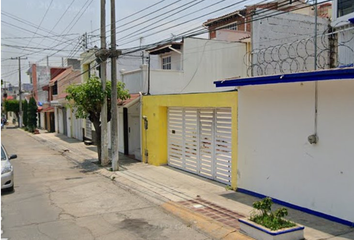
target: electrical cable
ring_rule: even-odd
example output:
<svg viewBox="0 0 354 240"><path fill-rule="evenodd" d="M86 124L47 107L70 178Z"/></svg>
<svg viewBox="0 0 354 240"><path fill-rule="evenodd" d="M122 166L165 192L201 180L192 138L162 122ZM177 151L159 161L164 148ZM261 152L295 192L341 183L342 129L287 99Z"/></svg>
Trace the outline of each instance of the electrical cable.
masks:
<svg viewBox="0 0 354 240"><path fill-rule="evenodd" d="M146 37L159 33L163 31L177 27L191 22L197 20L201 18L209 15L220 11L234 6L246 1L248 0L242 0L237 2L222 8L218 9L206 14L204 14L195 18L191 19L175 25L174 26L170 26L167 28L149 34L144 36L145 37ZM131 38L142 33L144 33L151 30L157 28L155 27L156 28L151 28L140 33L135 34L129 37ZM168 22L160 25L156 27L158 27L163 26L169 23L178 20L176 19L173 20ZM131 42L132 41L130 41L120 44L121 45L125 45ZM123 39L127 39L124 37L123 38L116 40L118 41ZM189 13L188 15L190 15Z"/></svg>
<svg viewBox="0 0 354 240"><path fill-rule="evenodd" d="M129 53L133 53L133 52L145 50L157 45L166 43L170 41L170 38L168 38L157 42L146 45L139 48L140 47L133 47L125 49L126 50L130 50ZM181 35L176 35L175 38L176 40L188 37L192 37L200 35L208 32L208 30L203 30L193 34ZM293 11L285 12L280 12L274 15L275 17L276 15L285 14L294 11L305 8L309 7L311 6L307 6L299 8L298 8L291 10ZM246 23L250 23L254 21L258 21L267 18L272 17L273 15L266 15L268 16L258 18L258 19L246 21ZM327 0L323 2L327 2L331 0ZM321 5L323 3L322 1ZM265 10L268 11L270 10Z"/></svg>
<svg viewBox="0 0 354 240"><path fill-rule="evenodd" d="M56 23L49 32L49 34L51 34L55 28L66 14L72 5L76 0L73 0L68 6L64 12L61 16L57 21ZM43 40L38 44L39 46L43 41Z"/></svg>
<svg viewBox="0 0 354 240"><path fill-rule="evenodd" d="M32 36L35 36L36 35L39 28L39 26L40 28L42 24L52 4L54 0L51 0L51 1L47 9L40 22L40 23L36 29L35 34ZM31 38L27 45L27 46L31 43L33 38Z"/></svg>
<svg viewBox="0 0 354 240"><path fill-rule="evenodd" d="M175 8L165 12L157 16L153 16L153 17L144 21L143 24L145 24L151 21L155 21L156 22L152 24L149 26L156 24L158 21L157 17L158 18L165 15L170 13L176 10L180 10L166 17L165 19L175 15L192 7L205 1L206 0L198 0L200 1L190 6L187 5L194 3L193 2L199 1L197 0L193 0L187 3L182 6L178 6ZM135 25L124 29L117 32L115 33L118 34L142 25L141 23ZM124 26L129 25L129 23L128 23L126 24L125 24L116 28L117 29ZM144 27L135 31L134 32L140 31L146 28ZM185 6L188 6L184 8L181 8ZM224 0L223 0L219 2L226 1ZM173 2L172 6L174 4ZM177 2L179 2L178 0ZM143 18L142 16L141 18ZM139 20L138 18L137 20Z"/></svg>

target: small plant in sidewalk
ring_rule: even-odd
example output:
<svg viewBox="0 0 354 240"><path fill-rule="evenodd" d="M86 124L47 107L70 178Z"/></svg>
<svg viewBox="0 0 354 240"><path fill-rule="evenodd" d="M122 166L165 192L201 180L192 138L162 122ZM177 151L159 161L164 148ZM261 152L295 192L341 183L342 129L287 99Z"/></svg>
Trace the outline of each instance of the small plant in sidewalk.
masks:
<svg viewBox="0 0 354 240"><path fill-rule="evenodd" d="M280 208L275 211L272 211L271 208L273 203L271 198L267 197L259 201L254 202L253 204L254 210L251 215L250 220L256 223L274 231L274 230L278 230L283 228L287 228L296 226L297 225L293 223L284 219L283 218L288 215L288 212L286 208Z"/></svg>
<svg viewBox="0 0 354 240"><path fill-rule="evenodd" d="M226 185L225 188L225 190L233 191L234 190L232 186L228 185Z"/></svg>

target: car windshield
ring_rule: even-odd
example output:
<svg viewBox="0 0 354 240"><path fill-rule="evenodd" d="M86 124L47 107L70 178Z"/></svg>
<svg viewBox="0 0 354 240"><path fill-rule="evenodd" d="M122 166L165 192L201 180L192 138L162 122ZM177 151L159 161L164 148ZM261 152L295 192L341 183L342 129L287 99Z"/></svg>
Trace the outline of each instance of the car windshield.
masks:
<svg viewBox="0 0 354 240"><path fill-rule="evenodd" d="M2 146L1 148L1 160L6 160L6 155L4 150Z"/></svg>

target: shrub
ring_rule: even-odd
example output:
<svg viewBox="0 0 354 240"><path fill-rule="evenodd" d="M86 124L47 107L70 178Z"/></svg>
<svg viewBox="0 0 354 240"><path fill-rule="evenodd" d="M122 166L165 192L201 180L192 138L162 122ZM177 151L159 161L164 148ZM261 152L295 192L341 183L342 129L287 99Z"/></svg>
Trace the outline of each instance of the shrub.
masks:
<svg viewBox="0 0 354 240"><path fill-rule="evenodd" d="M250 220L254 222L272 230L278 230L283 228L287 228L295 226L295 224L291 222L284 219L282 218L288 215L288 212L286 208L280 208L275 211L272 211L271 208L273 203L271 198L267 197L259 201L254 202L253 205L254 209L255 209L251 215Z"/></svg>

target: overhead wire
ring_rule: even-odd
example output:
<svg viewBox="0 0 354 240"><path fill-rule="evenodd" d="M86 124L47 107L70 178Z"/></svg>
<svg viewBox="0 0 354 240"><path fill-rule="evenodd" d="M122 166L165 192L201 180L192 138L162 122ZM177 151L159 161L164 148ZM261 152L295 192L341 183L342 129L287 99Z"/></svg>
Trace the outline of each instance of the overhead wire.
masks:
<svg viewBox="0 0 354 240"><path fill-rule="evenodd" d="M206 0L199 0L200 1L196 3L193 2L199 1L197 0L193 0L191 1L190 1L181 6L177 6L176 8L170 9L167 11L156 16L151 17L150 19L144 20L143 24L147 24L148 22L155 21L155 23L158 22L157 18L161 17L167 14L170 14L169 16L166 17L168 18L188 9L201 3L205 1ZM136 19L133 21L120 26L116 27L116 29L119 29L120 27L127 26L127 25L130 26L126 28L122 30L116 32L116 34L117 34L130 30L134 29L136 27L141 26L141 23L136 24L136 25L131 26L128 25L131 23L139 20L146 16L150 16L152 14L150 14L139 18L140 19ZM180 0L169 5L169 7L174 4L178 3ZM180 10L172 14L171 15L170 13L174 11L176 10ZM191 6L187 6L190 4L192 4ZM137 30L135 31L140 31L141 29ZM221 0L224 1L226 0Z"/></svg>
<svg viewBox="0 0 354 240"><path fill-rule="evenodd" d="M167 38L160 41L145 45L140 47L134 47L124 49L127 50L127 53L131 53L148 49L155 46L169 42L171 38ZM190 34L183 34L175 35L175 40L179 40L183 38L190 37L194 37L208 32L208 30L206 29L204 30L194 32L196 33ZM269 15L262 17L260 17L256 19L252 19L248 21L246 21L246 23L250 23L254 21L257 21L274 16L289 13L289 12L284 12L283 11L278 13ZM299 7L301 8L296 8L291 11L290 12L295 11L301 9L313 6L314 5L308 5L310 6ZM322 2L317 4L317 5L320 4L331 1L329 0L327 0ZM264 12L268 12L272 10L264 10ZM286 2L287 2L287 0L283 1Z"/></svg>
<svg viewBox="0 0 354 240"><path fill-rule="evenodd" d="M40 23L36 29L36 30L33 36L34 36L36 35L39 28L39 26L40 28L44 20L47 15L48 12L51 7L52 4L54 0L51 0L51 1L47 9L46 10L46 11L41 20ZM31 43L33 38L31 38L27 45L27 46Z"/></svg>
<svg viewBox="0 0 354 240"><path fill-rule="evenodd" d="M73 0L68 6L64 12L60 17L52 28L49 32L49 34L51 34L55 28L66 14L72 5L76 0ZM38 45L42 43L44 41L42 40ZM62 37L64 36L63 34Z"/></svg>
<svg viewBox="0 0 354 240"><path fill-rule="evenodd" d="M177 27L191 22L201 18L207 16L225 9L227 9L234 6L246 1L248 0L242 0L235 3L231 4L227 6L213 11L202 15L177 24L173 26L169 26L169 27L149 34L144 36L145 37L146 37L159 33L163 31ZM130 38L141 34L151 30L155 29L156 27L155 28L151 28L143 31L144 32L133 34L135 35L130 36ZM157 27L163 26L167 24L176 20L175 18L174 20L170 21L167 23L162 24L158 26ZM120 46L130 43L130 40L129 42L125 42L119 45L122 45ZM117 40L117 41L125 39L124 37ZM184 16L191 15L189 14L188 14Z"/></svg>
<svg viewBox="0 0 354 240"><path fill-rule="evenodd" d="M117 20L116 23L120 22L131 17L136 15L149 9L160 4L161 3L165 1L166 0L162 0L158 2L151 5L136 12L127 16ZM143 18L144 17L159 11L166 8L167 7L164 7L157 10L154 10L154 11L142 17L139 17L139 19ZM100 28L98 28L96 29L91 31L90 33L93 33L100 30ZM106 27L108 29L110 29L110 25L112 24L107 24ZM125 23L125 25L127 24L129 23ZM115 28L117 29L120 27ZM107 30L106 32L108 32Z"/></svg>
<svg viewBox="0 0 354 240"><path fill-rule="evenodd" d="M80 35L79 33L69 33L71 34L55 35L49 36L51 35L43 36L33 37L34 38L50 38L63 37L67 36ZM27 39L32 38L28 36L21 37L17 37L15 36L13 37L4 37L0 38L3 40L7 40L20 39L20 40L23 39Z"/></svg>
<svg viewBox="0 0 354 240"><path fill-rule="evenodd" d="M202 31L198 31L199 28L200 30L200 27L196 27L198 28L194 28L192 31L192 29L185 32L184 31L185 35L183 36L181 35L175 37L181 38L182 37L192 36L196 36L200 34L201 34ZM152 44L147 45L150 47L154 45ZM138 48L136 47L134 48L137 48L133 51L137 51ZM203 33L207 32L208 31L203 31ZM139 50L143 49L141 48L139 48ZM191 33L192 34L187 34L187 33ZM162 42L164 41L160 41L158 42ZM161 0L160 2L162 2Z"/></svg>

